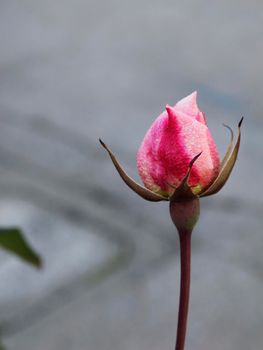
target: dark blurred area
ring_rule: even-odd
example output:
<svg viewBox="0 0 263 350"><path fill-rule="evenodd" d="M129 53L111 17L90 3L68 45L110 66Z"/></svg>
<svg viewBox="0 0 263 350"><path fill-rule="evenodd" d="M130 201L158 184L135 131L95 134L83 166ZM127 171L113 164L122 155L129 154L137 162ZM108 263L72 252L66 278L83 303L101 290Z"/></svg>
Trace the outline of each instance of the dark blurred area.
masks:
<svg viewBox="0 0 263 350"><path fill-rule="evenodd" d="M196 89L200 108L204 112L221 154L225 153L229 140L229 133L221 124L225 123L236 129L240 116L245 115L239 158L230 180L220 194L202 201L202 214L193 237L192 284L188 334L186 348L198 350L246 349L261 350L263 345L263 258L261 181L262 177L262 120L263 5L261 1L150 1L28 0L0 0L0 225L17 225L23 228L28 240L43 257L44 267L41 272L0 251L0 337L8 350L167 350L174 347L179 287L179 256L177 235L168 215L167 204L155 204L143 201L123 184L98 141L100 136L114 151L131 176L138 179L135 160L138 147L147 129L168 103L173 104Z"/></svg>

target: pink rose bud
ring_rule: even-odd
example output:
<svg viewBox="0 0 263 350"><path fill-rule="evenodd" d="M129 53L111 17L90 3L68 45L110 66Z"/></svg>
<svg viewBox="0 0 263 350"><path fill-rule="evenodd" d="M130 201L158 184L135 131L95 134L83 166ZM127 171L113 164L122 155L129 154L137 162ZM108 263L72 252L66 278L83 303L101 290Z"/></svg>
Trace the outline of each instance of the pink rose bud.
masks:
<svg viewBox="0 0 263 350"><path fill-rule="evenodd" d="M167 105L165 110L154 122L146 134L138 152L137 159L137 165L140 176L145 186L142 186L132 179L124 170L114 155L104 142L100 140L101 144L107 151L114 165L122 179L130 188L144 199L155 202L169 200L174 203L192 200L196 198L208 196L216 193L223 187L230 175L236 161L239 149L241 137L241 133L240 129L243 117L238 126L238 134L236 143L233 146L233 132L231 128L225 125L231 131L231 140L226 153L221 163L219 157L216 145L207 126L204 115L199 109L196 102L196 91L180 101L173 107Z"/></svg>
<svg viewBox="0 0 263 350"><path fill-rule="evenodd" d="M166 197L172 195L175 189L179 186L186 174L190 162L195 156L201 152L201 154L192 167L191 173L189 177L188 184L191 188L194 194L198 194L208 188L219 174L220 168L220 160L216 145L207 126L203 113L199 109L196 102L196 91L180 101L173 107L167 105L165 110L154 122L146 134L139 149L137 157L137 165L140 177L147 188Z"/></svg>

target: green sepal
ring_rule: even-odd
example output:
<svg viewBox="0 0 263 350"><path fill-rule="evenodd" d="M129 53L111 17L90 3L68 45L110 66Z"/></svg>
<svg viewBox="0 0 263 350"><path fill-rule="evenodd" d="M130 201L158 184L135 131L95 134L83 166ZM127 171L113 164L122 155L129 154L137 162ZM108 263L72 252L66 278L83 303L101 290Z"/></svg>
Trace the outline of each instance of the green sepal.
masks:
<svg viewBox="0 0 263 350"><path fill-rule="evenodd" d="M228 158L225 157L223 163L222 167L218 176L209 188L202 193L201 192L200 197L203 197L215 194L216 193L224 186L230 175L235 164L238 154L240 145L241 137L241 127L243 120L243 116L238 125L238 135L236 143L234 148Z"/></svg>
<svg viewBox="0 0 263 350"><path fill-rule="evenodd" d="M192 190L188 184L188 181L194 162L198 159L202 152L198 154L190 161L187 173L180 184L175 190L170 199L171 202L183 202L192 200L199 197L195 194L194 194Z"/></svg>
<svg viewBox="0 0 263 350"><path fill-rule="evenodd" d="M115 167L123 181L135 192L144 199L150 201L156 202L161 201L168 201L168 198L167 198L148 189L142 186L132 179L124 170L118 161L115 156L107 146L100 138L99 140L101 144L108 153Z"/></svg>

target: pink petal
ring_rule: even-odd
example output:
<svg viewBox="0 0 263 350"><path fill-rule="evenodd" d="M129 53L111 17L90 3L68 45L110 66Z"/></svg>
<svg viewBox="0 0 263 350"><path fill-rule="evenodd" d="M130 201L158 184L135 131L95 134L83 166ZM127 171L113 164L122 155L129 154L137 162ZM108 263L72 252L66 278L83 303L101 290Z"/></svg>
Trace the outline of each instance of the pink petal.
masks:
<svg viewBox="0 0 263 350"><path fill-rule="evenodd" d="M170 185L177 187L185 176L190 160L200 152L203 152L194 165L188 182L190 186L199 188L200 190L208 187L217 176L219 172L220 162L216 146L206 125L200 122L180 109L167 106L165 111L157 118L148 131L139 149L137 157L137 164L139 173L146 187L161 194L172 194L174 190Z"/></svg>
<svg viewBox="0 0 263 350"><path fill-rule="evenodd" d="M195 90L194 92L181 100L175 105L175 109L186 114L187 115L195 119L203 124L206 124L205 117L204 119L204 114L200 111L198 106L197 103L197 93Z"/></svg>

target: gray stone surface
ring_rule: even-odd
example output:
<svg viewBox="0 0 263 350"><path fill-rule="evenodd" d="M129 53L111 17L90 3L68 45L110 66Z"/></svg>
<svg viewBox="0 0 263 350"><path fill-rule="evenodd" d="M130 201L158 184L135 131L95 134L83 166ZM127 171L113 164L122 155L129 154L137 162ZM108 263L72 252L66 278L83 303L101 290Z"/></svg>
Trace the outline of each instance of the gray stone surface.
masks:
<svg viewBox="0 0 263 350"><path fill-rule="evenodd" d="M229 182L217 196L202 201L202 215L193 238L193 261L192 288L187 349L203 350L214 349L261 350L263 345L262 325L263 315L262 297L263 293L262 220L263 201L260 195L262 175L262 112L263 108L261 69L263 57L262 36L263 11L261 2L254 0L249 2L232 0L213 3L204 0L179 2L169 1L65 1L2 0L0 6L0 224L18 223L23 227L27 237L44 257L45 265L43 272L38 272L2 252L0 256L0 304L2 339L8 350L101 350L147 350L172 349L175 335L179 281L178 240L168 216L167 204L153 204L142 201L122 184L105 153L98 144L98 137L102 137L117 154L131 175L137 178L135 162L136 151L147 128L167 103L173 103L194 90L198 90L200 106L204 111L221 153L225 151L229 136L221 126L223 122L235 127L241 116L245 115L241 150L237 165Z"/></svg>
<svg viewBox="0 0 263 350"><path fill-rule="evenodd" d="M39 271L23 264L14 257L3 251L0 252L1 266L0 275L0 279L6 282L0 285L0 312L3 316L2 321L10 319L14 319L27 309L39 303L48 296L66 285L80 280L84 276L86 278L100 267L105 266L118 256L118 246L112 242L101 237L93 226L78 227L65 219L64 220L46 210L39 208L35 205L31 205L24 201L14 200L10 200L3 198L0 204L1 218L0 225L4 227L16 226L21 227L26 232L27 238L36 249L40 251L43 257L44 268Z"/></svg>

